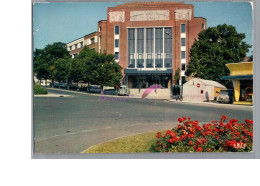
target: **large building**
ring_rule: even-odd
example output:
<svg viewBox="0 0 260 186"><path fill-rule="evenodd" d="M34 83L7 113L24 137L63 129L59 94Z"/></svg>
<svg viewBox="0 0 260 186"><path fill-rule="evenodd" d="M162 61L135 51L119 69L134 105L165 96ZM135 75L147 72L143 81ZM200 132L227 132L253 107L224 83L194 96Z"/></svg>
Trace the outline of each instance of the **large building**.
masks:
<svg viewBox="0 0 260 186"><path fill-rule="evenodd" d="M153 84L159 84L165 88L169 88L171 84L176 83L173 78L176 70L180 68L181 82L185 81L185 72L187 64L189 61L189 51L194 41L198 36L199 32L206 28L206 18L194 17L194 6L191 4L168 2L135 2L133 3L127 3L113 7L109 7L107 11L107 20L102 20L98 22L97 32L92 33L82 37L67 44L68 49L73 57L79 53L85 45L101 53L114 54L116 60L123 68L122 72L124 77L122 83L132 88L146 88Z"/></svg>

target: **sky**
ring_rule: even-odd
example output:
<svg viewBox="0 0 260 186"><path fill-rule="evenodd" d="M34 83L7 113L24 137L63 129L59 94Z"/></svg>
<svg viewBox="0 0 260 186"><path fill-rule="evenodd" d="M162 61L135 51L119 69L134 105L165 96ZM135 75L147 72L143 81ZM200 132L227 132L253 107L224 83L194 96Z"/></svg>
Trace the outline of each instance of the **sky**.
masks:
<svg viewBox="0 0 260 186"><path fill-rule="evenodd" d="M51 44L54 42L62 42L67 43L90 33L97 31L97 25L98 21L107 19L106 15L108 7L113 7L122 3L110 2L112 3L104 2L80 2L74 3L35 3L33 6L33 37L34 49L36 48L43 49L47 44ZM244 41L253 46L253 31L252 8L250 3L246 2L187 2L187 4L194 4L194 17L203 17L207 19L207 27L213 27L224 23L235 26L238 32L247 34ZM248 56L252 55L253 47L247 54Z"/></svg>

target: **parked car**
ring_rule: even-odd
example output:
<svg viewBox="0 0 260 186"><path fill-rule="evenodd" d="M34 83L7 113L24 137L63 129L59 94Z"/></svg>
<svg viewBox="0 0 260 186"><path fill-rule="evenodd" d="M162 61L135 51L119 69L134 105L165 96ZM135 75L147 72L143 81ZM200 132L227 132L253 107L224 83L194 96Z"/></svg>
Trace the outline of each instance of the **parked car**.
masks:
<svg viewBox="0 0 260 186"><path fill-rule="evenodd" d="M129 96L130 95L130 91L128 87L124 85L122 85L119 87L118 94L118 95Z"/></svg>
<svg viewBox="0 0 260 186"><path fill-rule="evenodd" d="M66 83L61 83L60 86L62 88L67 88L68 84Z"/></svg>
<svg viewBox="0 0 260 186"><path fill-rule="evenodd" d="M90 93L101 93L101 87L99 86L90 86L88 90Z"/></svg>
<svg viewBox="0 0 260 186"><path fill-rule="evenodd" d="M55 88L59 88L60 84L58 82L54 82L53 88L54 87Z"/></svg>
<svg viewBox="0 0 260 186"><path fill-rule="evenodd" d="M78 90L78 88L77 84L69 84L69 89L72 90Z"/></svg>
<svg viewBox="0 0 260 186"><path fill-rule="evenodd" d="M219 94L217 95L216 100L217 102L222 103L233 103L234 96L234 92L233 89L228 89L226 90L221 90Z"/></svg>

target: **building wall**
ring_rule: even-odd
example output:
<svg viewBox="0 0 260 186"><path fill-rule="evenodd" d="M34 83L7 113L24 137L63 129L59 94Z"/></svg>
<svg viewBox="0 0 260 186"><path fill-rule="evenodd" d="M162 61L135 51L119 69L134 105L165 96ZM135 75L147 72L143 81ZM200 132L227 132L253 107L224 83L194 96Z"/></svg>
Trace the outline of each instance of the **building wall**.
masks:
<svg viewBox="0 0 260 186"><path fill-rule="evenodd" d="M107 20L102 20L97 23L97 32L92 33L83 37L84 44L91 48L92 48L101 53L105 52L108 54L115 54L115 52L119 52L119 64L123 67L122 72L124 76L124 69L128 69L128 28L171 27L172 31L172 79L174 85L174 77L175 71L179 68L181 71L181 76L185 76L185 72L189 59L189 52L194 40L198 37L198 33L206 27L206 19L194 17L194 5L189 4L170 2L137 2L133 3L127 3L113 7L109 7L107 10ZM185 24L186 33L181 33L181 24ZM78 53L81 49L69 51L71 55ZM115 34L115 26L119 26L119 36ZM89 45L89 39L95 37L95 43ZM185 47L181 47L181 38L185 38ZM115 39L119 39L119 47L115 48ZM67 44L69 46L74 44L75 42L82 41L82 37L80 40L76 40ZM181 59L181 51L185 51L185 59ZM182 64L185 64L185 70L182 70Z"/></svg>
<svg viewBox="0 0 260 186"><path fill-rule="evenodd" d="M172 27L172 46L173 62L172 67L173 71L172 75L174 76L176 69L181 68L181 45L180 47L181 39L181 24L186 24L186 47L184 47L186 52L186 60L182 62L187 66L189 59L189 51L194 41L194 39L198 37L197 35L202 29L202 25L203 23L206 29L206 19L202 18L194 18L194 9L193 5L186 4L180 3L175 3L162 2L158 3L126 3L126 4L108 8L107 12L106 33L106 47L102 44L102 48L106 48L107 53L111 54L115 53L114 49L115 37L115 25L119 26L119 63L124 69L127 68L128 60L127 32L127 29L133 27L133 28L144 27ZM140 13L147 13L147 11L169 11L169 19L167 20L149 20L135 21L131 20L131 13L134 11L140 11ZM190 13L190 16L183 19L177 15L176 11L178 12L182 11L183 8ZM184 77L184 70L182 74Z"/></svg>

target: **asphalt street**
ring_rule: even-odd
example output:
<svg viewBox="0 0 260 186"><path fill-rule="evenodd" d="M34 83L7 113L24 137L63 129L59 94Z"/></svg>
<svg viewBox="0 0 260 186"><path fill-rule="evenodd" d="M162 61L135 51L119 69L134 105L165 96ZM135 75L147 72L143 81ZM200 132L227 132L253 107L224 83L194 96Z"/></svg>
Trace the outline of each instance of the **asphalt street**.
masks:
<svg viewBox="0 0 260 186"><path fill-rule="evenodd" d="M111 98L101 99L100 95L79 94L73 91L65 92L61 90L53 89L48 89L49 93L54 94L71 95L62 97L34 97L33 127L34 135L34 154L72 154L79 153L92 146L106 141L125 136L146 132L172 128L177 125L178 118L183 116L190 117L194 120L198 120L201 124L219 119L222 115L226 115L230 118L235 118L242 121L248 118L253 120L253 106L244 106L222 104L189 103L179 102L171 102L164 100L126 98L116 99L115 97Z"/></svg>

